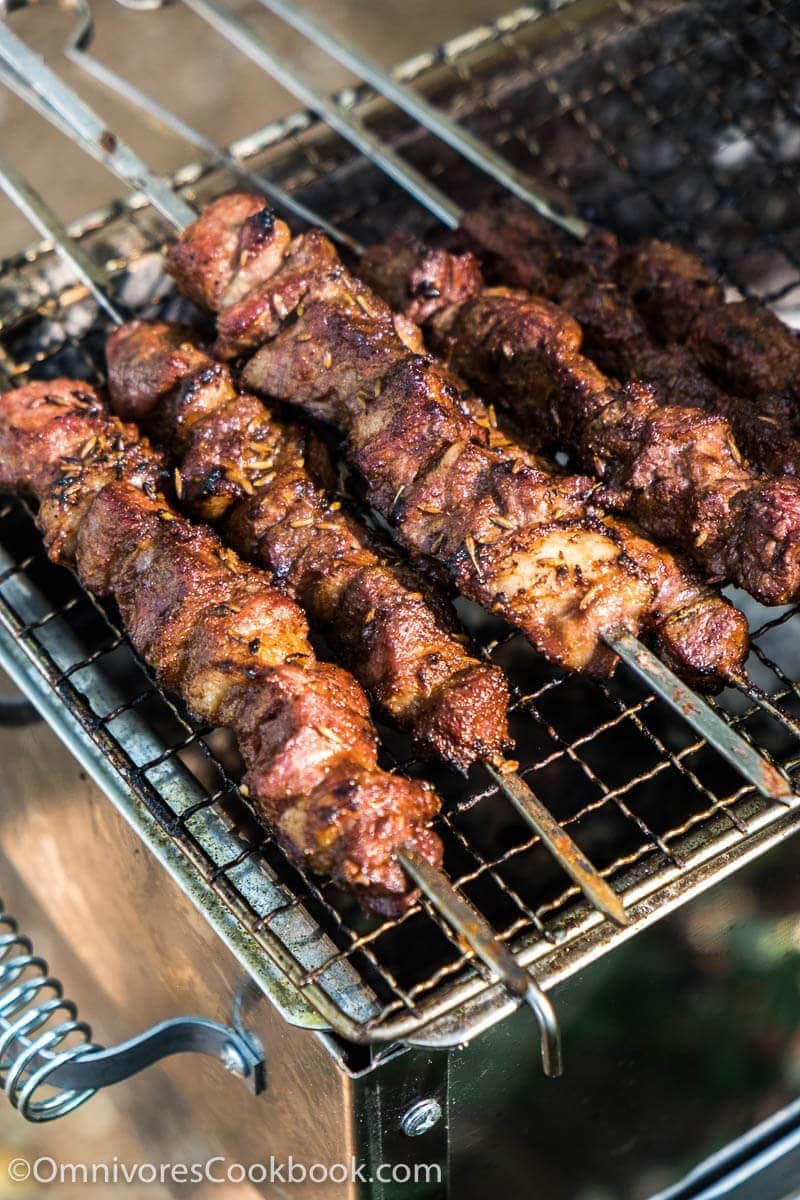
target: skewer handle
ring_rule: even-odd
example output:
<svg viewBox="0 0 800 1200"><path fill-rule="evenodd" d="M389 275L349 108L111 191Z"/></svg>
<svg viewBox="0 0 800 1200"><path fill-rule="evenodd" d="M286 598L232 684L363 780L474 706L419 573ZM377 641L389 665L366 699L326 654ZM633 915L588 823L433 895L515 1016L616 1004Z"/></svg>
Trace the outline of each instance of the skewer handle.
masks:
<svg viewBox="0 0 800 1200"><path fill-rule="evenodd" d="M398 852L398 860L409 875L420 888L433 906L486 966L499 977L510 992L527 1003L533 1010L540 1028L543 1072L550 1078L563 1074L563 1065L560 1030L557 1017L552 1003L527 970L522 967L505 944L500 941L492 928L479 912L457 892L446 876L434 868L417 851L405 849Z"/></svg>
<svg viewBox="0 0 800 1200"><path fill-rule="evenodd" d="M307 107L322 117L327 124L375 164L448 227L457 228L462 210L433 184L366 127L356 115L336 103L299 76L260 38L216 0L183 0L186 5L255 64Z"/></svg>
<svg viewBox="0 0 800 1200"><path fill-rule="evenodd" d="M364 252L364 246L262 173L248 169L229 149L216 143L149 94L89 53L93 35L92 15L87 0L71 0L71 7L76 11L76 24L65 45L64 55L113 94L147 116L156 126L180 137L227 170L246 187L263 191L271 201L307 224L319 227L332 239L358 257ZM145 7L156 8L159 4L148 3Z"/></svg>
<svg viewBox="0 0 800 1200"><path fill-rule="evenodd" d="M121 324L124 318L107 295L107 281L103 273L85 252L78 242L70 236L50 208L4 156L0 153L0 188L44 238L52 242L55 249L73 270L78 278L89 290L98 304L115 323Z"/></svg>
<svg viewBox="0 0 800 1200"><path fill-rule="evenodd" d="M0 23L0 60L68 126L74 138L98 158L121 180L133 189L144 193L159 213L179 229L190 223L195 217L194 211L173 190L168 183L154 175L134 151L107 127L106 123L69 87L4 23Z"/></svg>
<svg viewBox="0 0 800 1200"><path fill-rule="evenodd" d="M558 210L548 199L533 188L528 177L516 169L488 144L475 136L359 49L344 42L326 25L305 11L284 0L259 0L262 5L304 35L311 41L373 87L380 94L394 103L438 138L527 204L545 218L580 240L589 232L589 225L581 219Z"/></svg>

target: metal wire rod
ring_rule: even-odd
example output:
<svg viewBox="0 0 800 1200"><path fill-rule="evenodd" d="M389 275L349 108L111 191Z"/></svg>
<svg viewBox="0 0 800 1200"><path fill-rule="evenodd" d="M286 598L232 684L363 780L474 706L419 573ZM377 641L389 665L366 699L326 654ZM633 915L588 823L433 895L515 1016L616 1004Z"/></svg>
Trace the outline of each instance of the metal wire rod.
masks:
<svg viewBox="0 0 800 1200"><path fill-rule="evenodd" d="M296 73L254 32L215 0L183 0L186 5L267 74L298 99L301 104L315 112L333 129L353 145L441 221L452 229L458 226L463 210L366 127L356 115L344 109Z"/></svg>
<svg viewBox="0 0 800 1200"><path fill-rule="evenodd" d="M0 23L0 57L17 76L73 129L82 142L93 146L93 154L130 188L146 193L154 208L170 221L183 225L194 219L195 213L173 190L168 183L156 176L127 144L114 134L92 109L47 66L42 58L36 54L4 23Z"/></svg>
<svg viewBox="0 0 800 1200"><path fill-rule="evenodd" d="M64 120L44 99L30 88L25 79L0 58L0 82L20 99L56 128L65 136L101 165L105 166L104 156L98 147L88 144L68 121Z"/></svg>
<svg viewBox="0 0 800 1200"><path fill-rule="evenodd" d="M121 323L124 318L108 296L103 274L75 239L64 236L64 230L51 211L11 163L0 153L0 186L7 196L45 239L52 241L54 248L61 258L71 267L78 279L89 289L99 305L114 322Z"/></svg>
<svg viewBox="0 0 800 1200"><path fill-rule="evenodd" d="M538 212L545 218L579 239L585 238L590 229L589 223L560 211L543 195L534 189L529 178L514 167L485 142L475 136L358 48L345 42L326 24L285 0L258 0L263 6L289 24L425 127L433 134Z"/></svg>
<svg viewBox="0 0 800 1200"><path fill-rule="evenodd" d="M157 128L176 134L197 148L213 162L226 168L240 183L264 192L271 201L304 222L319 227L330 237L358 257L365 251L358 241L297 199L289 192L262 173L248 169L226 148L214 142L178 115L88 52L94 33L92 13L86 0L70 0L70 8L76 12L76 23L65 44L64 54L87 74L114 94L145 114Z"/></svg>
<svg viewBox="0 0 800 1200"><path fill-rule="evenodd" d="M504 770L502 764L487 764L486 769L496 784L508 798L526 822L535 830L543 844L598 910L602 912L620 927L629 924L623 901L581 851L572 838L568 835L517 772Z"/></svg>
<svg viewBox="0 0 800 1200"><path fill-rule="evenodd" d="M590 227L580 219L561 215L524 183L523 178L482 142L475 138L363 53L339 39L328 26L283 0L259 0L262 4L331 54L478 166L482 167L543 215L579 238L584 236ZM247 170L228 151L211 141L167 108L86 52L94 33L91 12L85 0L69 0L79 19L65 46L66 56L115 93L144 112L161 125L183 137L212 157L220 161L245 182L260 187L270 198L309 223L315 224L360 258L364 247L313 209L307 207L264 176ZM729 681L795 736L800 737L800 724L778 706L745 675ZM618 899L612 889L606 888L609 894L602 904L598 894L592 902L614 920L619 921ZM495 772L497 782L529 820L534 810L528 805L520 806L512 793L514 785ZM147 0L147 8L161 7L161 0ZM543 826L536 830L544 840Z"/></svg>
<svg viewBox="0 0 800 1200"><path fill-rule="evenodd" d="M449 227L457 227L463 211L447 199L436 187L365 129L360 120L290 72L262 40L214 0L183 0L186 4L267 73L278 81L374 162ZM689 689L638 640L626 633L620 643L610 631L603 638L676 712L705 737L751 782L766 796L789 802L793 795L791 784L740 735L717 716L707 703Z"/></svg>
<svg viewBox="0 0 800 1200"><path fill-rule="evenodd" d="M716 714L707 703L689 689L637 639L627 633L618 636L610 632L605 637L607 644L685 720L714 746L750 782L770 798L791 802L793 795L791 784L748 742ZM539 803L531 792L531 802L521 806L516 801L523 790L530 790L520 778L510 798L535 831L557 856L563 867L580 885L597 909L616 920L621 920L608 896L609 887L593 868L586 872L587 862L576 845L569 839L569 855L563 857L564 846L555 844L550 832L538 817ZM82 117L81 123L72 125L79 144L97 149L96 127L103 125L99 118L42 64L43 72L36 94L50 101L45 86L51 77L56 79L61 103L52 110L69 123L73 112ZM158 185L160 195L168 185L154 178L143 163L134 180L107 161L108 166L126 182L150 195L150 181ZM181 208L175 210L169 201L162 210L178 230L195 218L194 210L170 192ZM18 51L25 44L17 41L10 64L15 70L24 69L25 56ZM206 6L209 0L184 0L188 4ZM0 36L0 57L6 57L6 48ZM508 776L501 776L508 785L504 790L508 796L511 782Z"/></svg>
<svg viewBox="0 0 800 1200"><path fill-rule="evenodd" d="M733 687L759 707L766 711L772 718L778 722L793 736L800 739L800 721L786 712L760 687L746 675L737 675L730 678L728 682Z"/></svg>
<svg viewBox="0 0 800 1200"><path fill-rule="evenodd" d="M409 875L425 894L432 905L491 971L496 974L511 993L528 1003L535 1015L540 1029L543 1072L550 1077L560 1076L563 1070L559 1025L551 1001L528 972L516 961L515 957L476 908L461 896L444 876L434 868L417 851L405 849L398 852L398 859Z"/></svg>
<svg viewBox="0 0 800 1200"><path fill-rule="evenodd" d="M719 752L731 765L763 794L782 803L793 804L795 799L792 783L753 746L715 712L709 704L684 684L645 646L627 631L604 636L606 641L635 674L641 678L697 732Z"/></svg>

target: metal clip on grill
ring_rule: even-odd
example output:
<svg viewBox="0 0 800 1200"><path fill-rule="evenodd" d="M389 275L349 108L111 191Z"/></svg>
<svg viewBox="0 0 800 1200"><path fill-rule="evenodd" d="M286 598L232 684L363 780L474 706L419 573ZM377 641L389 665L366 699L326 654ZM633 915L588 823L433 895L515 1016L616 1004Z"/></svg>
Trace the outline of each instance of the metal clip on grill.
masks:
<svg viewBox="0 0 800 1200"><path fill-rule="evenodd" d="M64 996L60 982L49 975L46 962L34 954L31 940L19 932L16 920L3 911L0 906L0 975L0 1080L11 1103L31 1122L45 1122L69 1114L93 1096L98 1089L126 1079L163 1058L177 1053L196 1052L219 1058L228 1069L242 1077L256 1095L266 1087L263 1052L246 1033L201 1017L172 1018L119 1045L106 1050L91 1043L91 1027L78 1019L76 1005ZM57 1089L43 1098L42 1090Z"/></svg>
<svg viewBox="0 0 800 1200"><path fill-rule="evenodd" d="M194 219L195 211L167 184L153 175L139 157L5 25L0 26L0 79L132 189L139 191L178 230ZM268 46L214 0L184 0L188 6L297 97L445 224L457 225L462 210L340 103L322 96L287 68ZM281 0L261 0L269 8L334 55L443 140L555 223L579 238L587 232L585 223L560 211L530 187L524 177L464 129L319 24ZM632 635L609 629L604 639L639 678L765 797L785 805L794 802L793 788L787 777L702 698L696 695ZM515 998L528 1001L540 1024L545 1071L554 1075L561 1069L558 1026L550 1001L474 906L468 903L447 878L401 850L397 856L436 911ZM351 251L360 252L359 242L262 174L247 170L231 153L217 145L87 53L92 33L91 15L85 0L77 0L78 23L67 46L67 54L109 88L191 142L241 180L266 192L277 205L319 226ZM548 849L599 911L621 924L627 919L621 900L587 860L519 775L488 766L489 774ZM0 185L45 237L51 240L112 322L124 319L108 293L108 280L10 164L0 162ZM748 680L742 680L741 689L796 736L797 723ZM374 1025L366 1037L391 1036L391 1026Z"/></svg>

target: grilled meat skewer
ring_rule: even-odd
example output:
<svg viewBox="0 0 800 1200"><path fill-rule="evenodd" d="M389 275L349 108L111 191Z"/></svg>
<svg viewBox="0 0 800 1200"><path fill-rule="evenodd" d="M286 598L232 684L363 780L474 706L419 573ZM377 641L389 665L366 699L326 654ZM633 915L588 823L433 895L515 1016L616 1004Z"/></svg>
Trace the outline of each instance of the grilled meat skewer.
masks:
<svg viewBox="0 0 800 1200"><path fill-rule="evenodd" d="M619 247L616 259L608 256L608 271L634 300L649 329L660 340L685 344L715 379L744 396L760 397L776 392L790 398L796 409L800 402L800 340L795 332L786 326L767 305L753 300L726 302L720 281L696 255L664 242L650 238L628 247Z"/></svg>
<svg viewBox="0 0 800 1200"><path fill-rule="evenodd" d="M696 257L665 243L650 241L623 248L609 231L593 230L585 243L577 243L527 208L512 202L466 214L456 241L477 254L488 282L522 288L558 303L579 323L583 332L583 352L605 372L622 381L637 379L652 386L660 403L680 404L719 414L731 423L738 446L753 463L773 474L800 475L800 438L796 437L800 346L797 337L768 308L751 303L725 303L719 283Z"/></svg>
<svg viewBox="0 0 800 1200"><path fill-rule="evenodd" d="M484 288L476 261L396 237L367 253L362 265L368 278L397 302L405 291L408 310L423 317L434 347L479 390L516 414L538 446L569 446L580 462L603 480L602 501L633 516L651 536L679 546L692 555L713 581L733 581L767 605L786 603L800 595L800 482L789 478L771 479L754 473L740 456L727 421L717 415L686 407L660 404L651 387L637 382L619 386L580 353L581 327L559 306L517 290ZM424 311L418 303L422 277Z"/></svg>
<svg viewBox="0 0 800 1200"><path fill-rule="evenodd" d="M133 321L113 332L106 347L111 405L118 415L151 429L171 449L182 506L200 518L221 522L224 540L246 559L272 571L276 585L299 604L328 636L346 665L389 717L414 734L420 745L462 770L479 761L499 762L510 743L507 722L509 698L506 678L498 668L474 659L456 637L458 619L445 597L407 569L379 553L371 534L329 496L324 485L333 479L325 448L313 434L272 414L258 398L238 392L227 368L212 361L189 331L160 323Z"/></svg>
<svg viewBox="0 0 800 1200"><path fill-rule="evenodd" d="M694 686L712 690L727 682L742 682L749 645L748 625L745 616L703 580L685 559L646 537L633 523L603 509L601 513L604 525L613 529L621 540L627 555L653 581L654 593L651 605L649 633L662 659ZM495 412L472 393L461 398L470 416L487 430L489 445L514 459L521 459L548 473L554 473L554 466L533 452L497 423Z"/></svg>
<svg viewBox="0 0 800 1200"><path fill-rule="evenodd" d="M267 575L241 562L210 530L190 524L172 509L159 490L164 480L163 460L134 430L108 413L94 389L83 383L60 380L32 383L0 398L0 488L40 500L38 519L51 559L76 570L83 583L100 595L114 596L131 642L167 687L179 694L198 718L233 730L246 767L245 787L290 856L314 871L329 874L371 910L392 914L404 910L417 894L395 858L397 848L413 847L435 866L441 861L441 843L428 826L438 811L439 800L426 785L386 773L377 767L377 739L364 694L350 675L337 666L316 661L302 613L293 602L269 585Z"/></svg>
<svg viewBox="0 0 800 1200"><path fill-rule="evenodd" d="M741 666L748 640L742 616L716 596L704 611L715 614L714 637L689 637L704 624L684 623L685 609L660 612L652 599L665 591L652 572L656 549L636 562L637 538L602 522L590 501L594 486L587 478L546 472L530 457L492 442L485 424L469 413L474 400L461 380L418 352L418 335L341 266L331 244L315 231L291 242L288 230L254 196L226 196L210 206L169 252L168 268L185 291L203 306L219 313L217 351L227 355L266 342L244 370L245 383L345 429L351 458L367 480L371 502L384 516L413 556L446 568L460 590L524 630L535 646L560 665L599 674L615 663L603 640L604 632L647 625L667 657L690 674L724 675Z"/></svg>

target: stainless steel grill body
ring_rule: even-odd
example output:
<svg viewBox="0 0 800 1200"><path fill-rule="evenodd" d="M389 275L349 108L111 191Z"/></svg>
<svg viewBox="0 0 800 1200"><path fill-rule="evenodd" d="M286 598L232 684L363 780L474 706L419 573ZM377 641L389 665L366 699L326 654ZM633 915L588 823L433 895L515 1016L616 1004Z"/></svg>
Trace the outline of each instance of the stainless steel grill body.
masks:
<svg viewBox="0 0 800 1200"><path fill-rule="evenodd" d="M59 969L68 989L105 1039L118 1041L164 1017L196 1011L226 1023L238 997L249 1029L263 1042L267 1061L267 1089L255 1098L218 1068L194 1056L169 1060L109 1092L100 1117L94 1100L63 1124L75 1157L82 1161L103 1129L99 1160L136 1158L122 1148L138 1142L151 1162L202 1162L215 1155L246 1164L268 1160L337 1163L353 1155L374 1167L378 1162L441 1164L452 1197L480 1200L490 1187L511 1200L541 1195L560 1200L596 1195L642 1200L680 1183L696 1164L780 1108L782 1125L798 1137L794 1045L798 1022L791 981L796 972L800 888L793 840L774 848L552 990L565 1035L566 1074L555 1083L542 1077L531 1015L521 1009L460 1048L375 1051L353 1047L326 1033L291 1027L229 949L162 864L140 849L140 831L133 830L42 723L24 730L0 731L5 781L17 802L0 813L0 871L9 908L24 915L35 944ZM735 1200L784 1200L798 1179L797 1160L787 1153ZM414 1102L434 1097L443 1108L443 1121L417 1139L402 1135L401 1118ZM358 1188L293 1186L291 1193L314 1200L356 1200ZM276 984L273 992L301 1019L295 999ZM368 1194L386 1200L409 1190L375 1189ZM38 1142L44 1155L56 1151L49 1132ZM441 1200L445 1189L433 1186L417 1194ZM680 1186L679 1200L705 1194ZM773 1151L779 1129L761 1137Z"/></svg>
<svg viewBox="0 0 800 1200"><path fill-rule="evenodd" d="M722 270L732 289L766 298L792 323L800 295L794 61L800 36L792 3L579 3L518 12L401 68L400 73L548 187L568 194L584 214L625 236L664 235L696 247ZM397 922L370 922L330 886L295 871L245 808L220 734L198 728L154 684L130 652L111 611L84 594L71 577L46 563L27 512L9 503L0 511L2 662L65 736L250 973L293 1023L334 1030L350 1042L385 1046L371 1052L374 1070L401 1040L420 1046L448 1046L469 1040L511 1012L514 1001L482 977L439 919L424 906ZM547 986L566 985L613 946L784 840L797 829L797 815L746 788L720 758L622 670L607 687L559 676L514 638L465 605L464 616L517 686L513 725L524 777L626 899L635 927L618 932L587 908L497 790L478 777L433 776L446 801L443 823L449 875ZM367 243L397 227L431 233L431 217L321 125L300 115L239 143L233 150ZM0 282L0 363L12 381L61 374L100 379L105 320L45 245L5 264ZM82 223L81 244L114 275L118 301L140 311L176 316L182 308L162 276L159 251L168 229L140 197ZM348 97L375 129L466 207L492 194L486 178L365 89ZM800 614L749 605L756 642L750 671L769 693L796 713ZM718 700L730 719L791 772L799 765L796 741L734 693ZM200 203L230 185L227 176L207 165L195 165L177 177L191 203ZM418 772L402 739L386 731L386 759ZM500 1028L520 1029L522 1014Z"/></svg>

